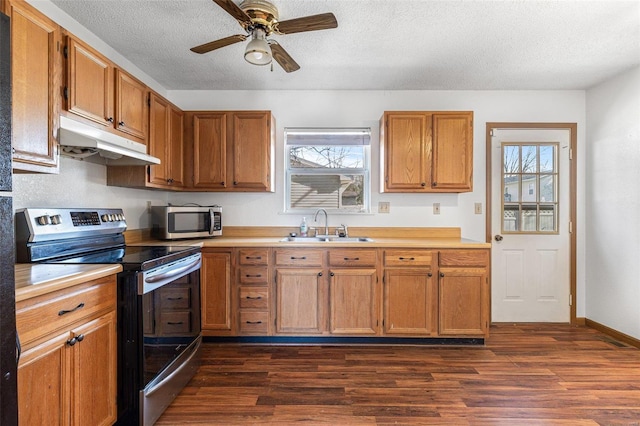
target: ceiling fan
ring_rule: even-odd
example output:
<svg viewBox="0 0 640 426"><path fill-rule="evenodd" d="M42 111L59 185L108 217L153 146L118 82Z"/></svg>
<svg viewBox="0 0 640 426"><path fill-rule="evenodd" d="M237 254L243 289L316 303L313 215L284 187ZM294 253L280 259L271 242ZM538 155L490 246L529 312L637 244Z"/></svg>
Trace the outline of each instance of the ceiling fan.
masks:
<svg viewBox="0 0 640 426"><path fill-rule="evenodd" d="M336 28L338 24L335 16L331 13L326 13L282 21L279 21L279 16L277 8L267 0L245 0L238 6L231 0L212 0L218 5L237 20L247 33L234 35L194 47L189 50L202 54L236 43L244 41L251 35L251 40L247 45L245 52L245 59L249 62L256 65L266 65L272 63L272 59L276 60L281 67L288 73L298 70L300 67L277 41L266 38L274 33L283 35L294 33Z"/></svg>

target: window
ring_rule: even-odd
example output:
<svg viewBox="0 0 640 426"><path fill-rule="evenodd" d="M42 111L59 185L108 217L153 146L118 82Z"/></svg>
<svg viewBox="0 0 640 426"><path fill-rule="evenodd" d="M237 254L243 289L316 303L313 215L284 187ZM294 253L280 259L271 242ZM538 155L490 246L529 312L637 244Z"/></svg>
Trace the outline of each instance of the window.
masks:
<svg viewBox="0 0 640 426"><path fill-rule="evenodd" d="M502 210L503 214L502 233L558 233L558 227L558 152L558 143L502 143L502 173L503 191Z"/></svg>
<svg viewBox="0 0 640 426"><path fill-rule="evenodd" d="M298 128L285 128L286 197L285 211L311 211L321 208L331 211L348 212L370 212L370 128L330 128L320 129Z"/></svg>

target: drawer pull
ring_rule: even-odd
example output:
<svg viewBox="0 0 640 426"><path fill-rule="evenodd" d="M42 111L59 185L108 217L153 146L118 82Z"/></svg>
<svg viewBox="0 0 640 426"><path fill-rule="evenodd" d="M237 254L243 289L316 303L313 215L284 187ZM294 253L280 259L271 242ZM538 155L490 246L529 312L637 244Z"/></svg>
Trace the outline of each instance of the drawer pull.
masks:
<svg viewBox="0 0 640 426"><path fill-rule="evenodd" d="M262 324L262 321L246 321L247 324Z"/></svg>
<svg viewBox="0 0 640 426"><path fill-rule="evenodd" d="M248 260L260 260L263 258L260 256L245 256L245 259Z"/></svg>
<svg viewBox="0 0 640 426"><path fill-rule="evenodd" d="M306 256L299 257L291 256L290 260L306 260Z"/></svg>
<svg viewBox="0 0 640 426"><path fill-rule="evenodd" d="M166 323L169 325L182 325L183 323L182 321L178 322L170 322L170 321Z"/></svg>
<svg viewBox="0 0 640 426"><path fill-rule="evenodd" d="M361 259L358 257L352 258L346 257L342 258L346 261L358 261Z"/></svg>
<svg viewBox="0 0 640 426"><path fill-rule="evenodd" d="M58 313L59 316L65 315L65 314L73 312L84 307L85 306L84 302L82 302L74 308L69 310L60 310ZM74 343L75 345L75 342Z"/></svg>
<svg viewBox="0 0 640 426"><path fill-rule="evenodd" d="M253 300L260 300L263 298L260 296L246 296L246 299Z"/></svg>
<svg viewBox="0 0 640 426"><path fill-rule="evenodd" d="M184 298L182 297L168 297L167 300L174 301L178 300L182 300Z"/></svg>
<svg viewBox="0 0 640 426"><path fill-rule="evenodd" d="M399 257L399 260L403 261L407 260L405 261L413 261L416 259L413 257L407 258L403 257Z"/></svg>
<svg viewBox="0 0 640 426"><path fill-rule="evenodd" d="M261 274L246 274L245 277L248 278L260 278L261 276Z"/></svg>

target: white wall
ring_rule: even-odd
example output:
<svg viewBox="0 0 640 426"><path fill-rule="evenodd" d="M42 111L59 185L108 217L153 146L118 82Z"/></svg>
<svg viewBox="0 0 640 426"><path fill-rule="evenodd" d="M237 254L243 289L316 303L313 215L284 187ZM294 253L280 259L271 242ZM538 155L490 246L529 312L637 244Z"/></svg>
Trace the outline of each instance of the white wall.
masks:
<svg viewBox="0 0 640 426"><path fill-rule="evenodd" d="M619 331L640 339L640 283L638 267L640 258L640 68L636 68L587 91L587 176L586 219L587 223L586 246L586 317Z"/></svg>

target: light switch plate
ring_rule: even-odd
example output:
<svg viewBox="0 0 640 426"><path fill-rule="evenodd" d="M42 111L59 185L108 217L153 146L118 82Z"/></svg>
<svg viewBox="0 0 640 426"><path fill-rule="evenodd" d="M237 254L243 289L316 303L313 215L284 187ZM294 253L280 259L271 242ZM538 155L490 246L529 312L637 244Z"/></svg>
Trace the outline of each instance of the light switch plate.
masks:
<svg viewBox="0 0 640 426"><path fill-rule="evenodd" d="M433 203L433 214L435 215L439 215L440 213L440 203Z"/></svg>
<svg viewBox="0 0 640 426"><path fill-rule="evenodd" d="M378 205L378 212L381 213L390 213L390 202L379 202Z"/></svg>
<svg viewBox="0 0 640 426"><path fill-rule="evenodd" d="M475 214L482 214L482 203L475 203Z"/></svg>

